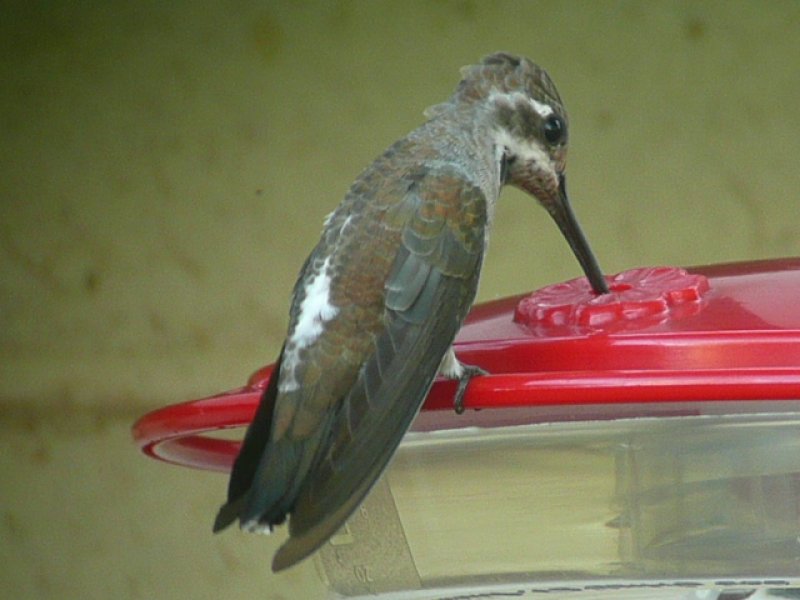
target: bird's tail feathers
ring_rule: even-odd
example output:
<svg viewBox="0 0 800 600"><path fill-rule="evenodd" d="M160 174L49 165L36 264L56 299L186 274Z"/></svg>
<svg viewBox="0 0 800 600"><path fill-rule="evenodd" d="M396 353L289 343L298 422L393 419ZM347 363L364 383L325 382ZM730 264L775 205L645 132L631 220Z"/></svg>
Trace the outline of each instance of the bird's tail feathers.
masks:
<svg viewBox="0 0 800 600"><path fill-rule="evenodd" d="M218 532L232 524L241 514L246 505L247 499L262 457L269 443L271 433L273 416L278 388L278 382L283 355L282 349L266 387L263 392L256 412L247 430L239 452L233 466L228 487L227 501L220 509L214 522L213 531Z"/></svg>
<svg viewBox="0 0 800 600"><path fill-rule="evenodd" d="M213 525L213 532L216 533L226 528L234 522L239 516L245 497L240 497L231 502L228 502L221 507L218 512Z"/></svg>
<svg viewBox="0 0 800 600"><path fill-rule="evenodd" d="M308 475L318 461L318 456L322 438L328 434L329 426L325 423L309 438L293 441L282 439L272 444L266 449L264 458L259 466L239 515L244 528L271 526L283 523L288 513L292 511L299 495L307 482Z"/></svg>

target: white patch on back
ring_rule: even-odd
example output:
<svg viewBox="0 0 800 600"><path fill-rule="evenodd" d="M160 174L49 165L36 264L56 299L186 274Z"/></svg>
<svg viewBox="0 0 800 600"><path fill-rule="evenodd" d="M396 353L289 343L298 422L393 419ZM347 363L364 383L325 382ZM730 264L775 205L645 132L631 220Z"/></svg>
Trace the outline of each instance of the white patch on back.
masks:
<svg viewBox="0 0 800 600"><path fill-rule="evenodd" d="M324 262L319 272L308 281L304 289L304 297L300 305L298 317L292 333L287 342L282 364L279 391L288 392L298 389L299 385L294 372L299 362L299 352L314 343L322 333L325 323L334 318L338 313L339 309L330 303L330 256Z"/></svg>
<svg viewBox="0 0 800 600"><path fill-rule="evenodd" d="M331 278L329 274L330 257L327 257L319 273L306 284L304 297L301 303L297 322L290 342L294 342L298 346L303 348L313 343L322 331L324 322L328 321L338 313L338 309L330 303L330 286Z"/></svg>

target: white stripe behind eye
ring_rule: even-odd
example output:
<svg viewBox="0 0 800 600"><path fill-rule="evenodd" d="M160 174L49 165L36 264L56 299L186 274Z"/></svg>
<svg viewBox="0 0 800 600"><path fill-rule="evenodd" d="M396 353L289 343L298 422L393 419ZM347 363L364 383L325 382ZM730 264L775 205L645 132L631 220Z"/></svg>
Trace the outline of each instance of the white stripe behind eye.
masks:
<svg viewBox="0 0 800 600"><path fill-rule="evenodd" d="M549 105L538 101L521 92L502 93L495 91L490 94L489 99L490 102L503 102L513 107L517 102L527 102L539 116L543 118L549 117L556 111Z"/></svg>
<svg viewBox="0 0 800 600"><path fill-rule="evenodd" d="M555 113L552 108L552 107L546 104L538 102L537 100L531 98L529 100L532 106L537 113L543 118L545 118Z"/></svg>

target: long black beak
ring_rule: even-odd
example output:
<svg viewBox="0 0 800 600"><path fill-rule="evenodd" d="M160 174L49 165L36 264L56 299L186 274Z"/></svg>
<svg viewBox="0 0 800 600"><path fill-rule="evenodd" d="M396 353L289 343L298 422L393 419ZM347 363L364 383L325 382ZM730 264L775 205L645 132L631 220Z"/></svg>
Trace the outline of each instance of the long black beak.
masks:
<svg viewBox="0 0 800 600"><path fill-rule="evenodd" d="M593 253L579 225L570 205L566 189L565 175L561 174L559 178L559 195L558 200L546 207L570 245L593 289L598 294L605 294L609 291L601 270Z"/></svg>

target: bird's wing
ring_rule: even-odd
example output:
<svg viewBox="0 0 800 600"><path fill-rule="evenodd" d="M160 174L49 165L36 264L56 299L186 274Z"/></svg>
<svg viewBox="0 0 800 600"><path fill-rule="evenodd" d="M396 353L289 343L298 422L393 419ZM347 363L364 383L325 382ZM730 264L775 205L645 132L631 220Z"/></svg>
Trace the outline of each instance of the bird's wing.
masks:
<svg viewBox="0 0 800 600"><path fill-rule="evenodd" d="M231 476L228 501L219 512L214 528L216 532L238 517L245 529L262 530L283 522L290 511L329 433L333 407L355 380L360 362L354 357L345 357L335 335L318 337L302 349L305 354L304 360L297 360L298 350L292 347L293 333L300 317L302 305L310 292L307 281L321 274L319 264L330 249L334 230L326 230L326 234L306 260L294 289L292 307L290 311L290 332L255 417L248 430ZM346 319L327 323L329 331L341 326Z"/></svg>
<svg viewBox="0 0 800 600"><path fill-rule="evenodd" d="M452 342L474 298L482 260L486 219L486 200L481 190L457 175L440 173L428 175L412 186L405 198L386 214L386 224L400 226L402 243L385 284L385 304L381 332L372 336L372 351L333 418L328 450L311 472L300 492L290 518L290 538L274 557L273 570L279 570L291 566L314 551L336 532L357 507L383 471L422 403L434 379L443 356Z"/></svg>

